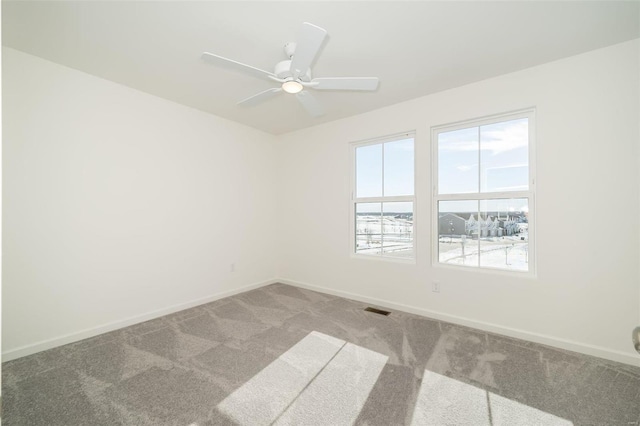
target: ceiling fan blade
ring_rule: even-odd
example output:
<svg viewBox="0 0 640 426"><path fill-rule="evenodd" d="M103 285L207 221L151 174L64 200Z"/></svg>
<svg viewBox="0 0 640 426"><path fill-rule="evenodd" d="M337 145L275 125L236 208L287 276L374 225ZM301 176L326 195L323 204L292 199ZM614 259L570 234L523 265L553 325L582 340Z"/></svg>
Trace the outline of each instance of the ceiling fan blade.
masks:
<svg viewBox="0 0 640 426"><path fill-rule="evenodd" d="M352 78L348 77L337 77L333 78L316 78L311 81L311 83L318 83L310 86L318 90L353 90L372 91L377 89L379 83L379 79L375 77L356 77Z"/></svg>
<svg viewBox="0 0 640 426"><path fill-rule="evenodd" d="M238 105L248 106L252 106L257 104L274 96L283 90L280 88L270 88L257 94L242 100L238 102Z"/></svg>
<svg viewBox="0 0 640 426"><path fill-rule="evenodd" d="M309 114L314 117L318 117L324 114L324 109L314 96L313 97L309 91L303 91L295 95L296 97Z"/></svg>
<svg viewBox="0 0 640 426"><path fill-rule="evenodd" d="M298 36L295 50L292 59L290 70L294 79L298 78L305 75L316 57L327 35L327 31L315 25L305 22L300 29Z"/></svg>
<svg viewBox="0 0 640 426"><path fill-rule="evenodd" d="M263 78L269 76L276 77L273 73L248 65L226 58L208 52L204 52L201 57L204 61L211 64L246 73L259 77Z"/></svg>

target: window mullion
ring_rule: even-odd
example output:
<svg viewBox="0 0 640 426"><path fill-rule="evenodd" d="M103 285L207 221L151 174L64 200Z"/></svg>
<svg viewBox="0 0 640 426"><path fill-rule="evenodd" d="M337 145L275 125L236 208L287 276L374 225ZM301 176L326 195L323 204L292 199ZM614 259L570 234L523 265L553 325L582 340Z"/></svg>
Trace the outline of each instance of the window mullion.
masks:
<svg viewBox="0 0 640 426"><path fill-rule="evenodd" d="M481 140L481 135L480 126L477 127L478 151L478 194L482 193L482 176L481 169L482 171L481 156L482 149Z"/></svg>
<svg viewBox="0 0 640 426"><path fill-rule="evenodd" d="M354 201L357 203L386 202L410 202L414 201L415 197L413 196L392 196L388 197L368 197L358 198Z"/></svg>
<svg viewBox="0 0 640 426"><path fill-rule="evenodd" d="M478 255L477 256L477 267L480 268L481 266L480 260L482 244L480 236L480 227L478 227L478 238L477 245L478 243L477 251ZM477 214L478 222L481 218L480 214L481 210L480 205L480 201L478 198L477 205Z"/></svg>
<svg viewBox="0 0 640 426"><path fill-rule="evenodd" d="M382 180L381 184L382 196L382 200L386 199L385 198L385 143L381 143L381 153L382 157L381 161L382 173ZM385 202L381 201L380 210L381 210L380 225L380 237L381 243L380 252L380 256L383 256L384 250L384 203Z"/></svg>
<svg viewBox="0 0 640 426"><path fill-rule="evenodd" d="M477 218L479 222L481 218L480 214L481 210L480 196L482 193L482 150L481 131L481 127L479 124L477 128L478 148L478 190L477 211ZM481 264L480 258L482 253L482 244L480 236L480 227L478 227L478 234L477 261L477 267L480 268Z"/></svg>
<svg viewBox="0 0 640 426"><path fill-rule="evenodd" d="M481 193L452 194L439 194L434 197L437 201L443 200L441 201L468 200L489 200L500 199L523 198L531 197L534 191L514 191L512 192Z"/></svg>

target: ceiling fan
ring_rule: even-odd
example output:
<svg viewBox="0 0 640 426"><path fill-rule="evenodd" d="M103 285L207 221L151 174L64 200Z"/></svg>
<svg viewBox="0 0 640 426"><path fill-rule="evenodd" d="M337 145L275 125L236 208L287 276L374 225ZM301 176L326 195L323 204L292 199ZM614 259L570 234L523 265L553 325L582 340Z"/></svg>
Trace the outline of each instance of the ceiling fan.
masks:
<svg viewBox="0 0 640 426"><path fill-rule="evenodd" d="M304 22L299 32L297 43L289 42L284 45L284 51L288 59L276 64L273 73L220 56L207 52L202 53L202 59L209 63L247 73L257 77L269 79L280 84L280 87L273 87L242 100L237 104L247 106L251 106L270 98L283 91L294 95L309 114L315 117L322 115L324 111L323 107L307 89L322 90L373 91L377 89L379 81L377 77L336 77L312 78L311 67L327 35L326 30L312 24Z"/></svg>

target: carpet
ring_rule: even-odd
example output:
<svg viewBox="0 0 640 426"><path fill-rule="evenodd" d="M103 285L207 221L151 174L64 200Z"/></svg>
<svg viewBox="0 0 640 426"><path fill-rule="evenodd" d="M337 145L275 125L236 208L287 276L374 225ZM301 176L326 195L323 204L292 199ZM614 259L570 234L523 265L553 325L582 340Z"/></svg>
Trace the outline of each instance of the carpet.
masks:
<svg viewBox="0 0 640 426"><path fill-rule="evenodd" d="M364 311L367 304L281 284L274 284L157 319L2 364L2 425L168 425L191 426L234 425L534 425L640 425L640 368L476 330L397 311L388 316Z"/></svg>

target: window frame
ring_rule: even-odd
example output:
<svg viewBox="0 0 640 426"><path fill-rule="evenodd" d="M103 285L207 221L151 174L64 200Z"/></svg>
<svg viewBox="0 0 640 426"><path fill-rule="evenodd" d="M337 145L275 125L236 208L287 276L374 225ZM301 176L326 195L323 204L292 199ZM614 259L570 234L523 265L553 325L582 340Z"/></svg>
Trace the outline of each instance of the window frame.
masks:
<svg viewBox="0 0 640 426"><path fill-rule="evenodd" d="M417 220L416 179L417 159L416 150L417 146L416 141L416 132L413 130L380 137L372 139L351 142L349 143L350 155L350 205L349 212L350 218L349 241L350 258L377 260L410 264L416 264L418 251L417 248ZM379 255L361 254L356 252L356 205L363 203L384 203L386 202L411 202L413 207L412 211L413 217L413 229L412 233L413 251L413 258L407 258L385 255L383 250ZM356 149L364 146L382 145L382 174L381 178L384 192L384 143L396 141L409 138L413 138L413 195L399 196L361 197L356 197L357 192L357 162Z"/></svg>
<svg viewBox="0 0 640 426"><path fill-rule="evenodd" d="M431 201L432 205L432 266L436 268L470 271L535 278L537 273L536 250L536 166L535 147L536 111L535 107L523 109L435 126L431 127L431 157L432 179ZM478 192L455 194L439 194L438 165L439 156L438 143L438 135L442 133L499 123L522 118L528 118L528 158L529 174L528 178L529 190L515 191L481 192L481 181L479 181ZM518 198L528 198L528 262L529 266L527 271L515 270L480 265L474 266L447 264L439 261L439 201L478 200L479 204L483 200L510 199ZM480 159L481 151L479 147L478 152L479 159L478 167L481 171Z"/></svg>

